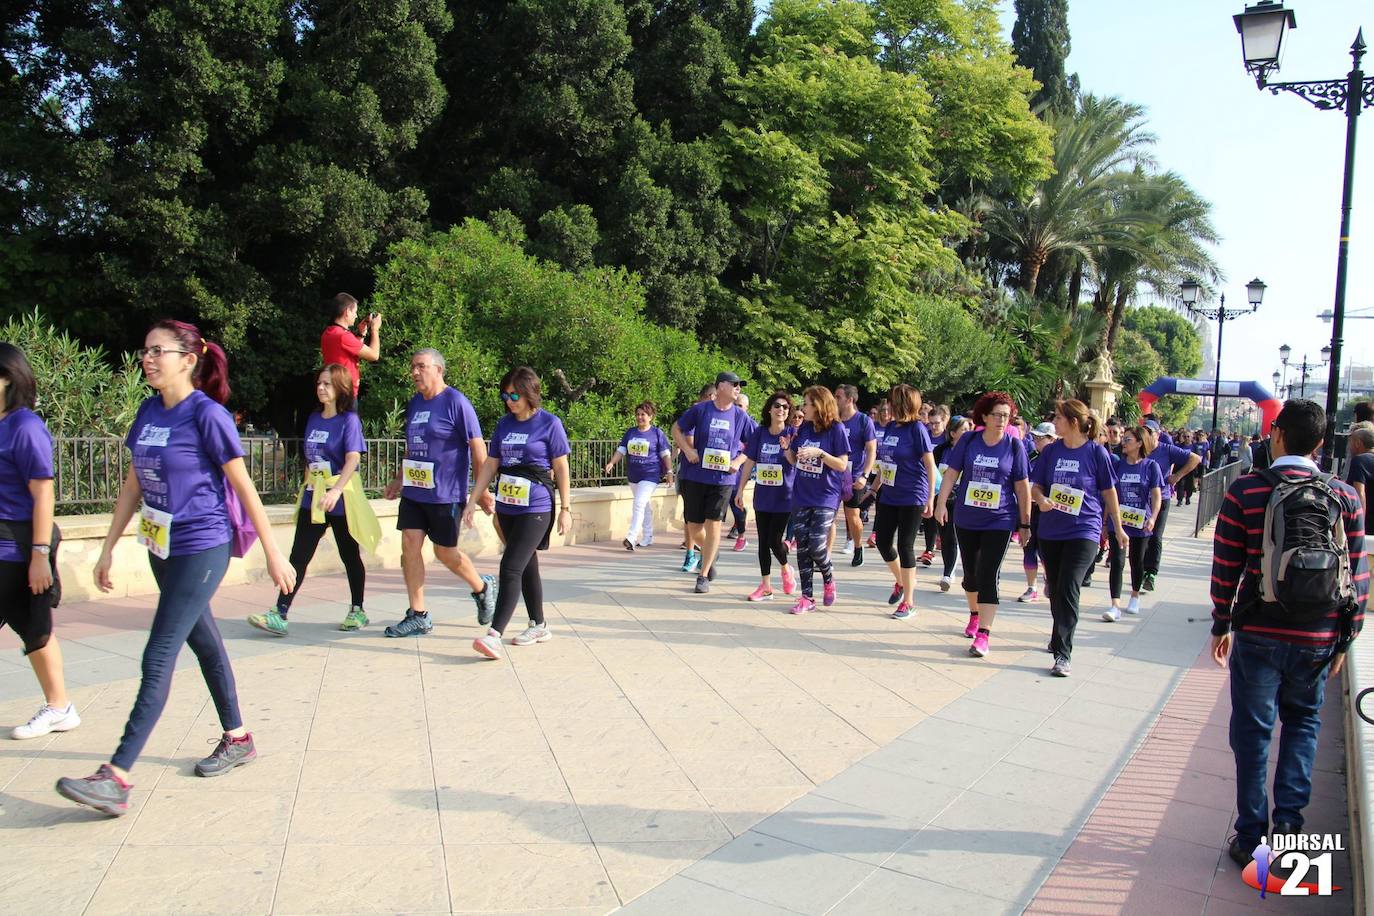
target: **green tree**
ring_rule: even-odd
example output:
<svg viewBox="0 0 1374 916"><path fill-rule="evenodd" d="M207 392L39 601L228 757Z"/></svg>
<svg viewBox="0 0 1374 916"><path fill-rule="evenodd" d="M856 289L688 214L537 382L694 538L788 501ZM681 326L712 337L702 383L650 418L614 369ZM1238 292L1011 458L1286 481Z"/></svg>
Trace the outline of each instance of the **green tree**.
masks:
<svg viewBox="0 0 1374 916"><path fill-rule="evenodd" d="M1079 89L1078 74L1068 75L1065 69L1071 46L1068 18L1068 0L1015 0L1016 19L1012 31L1012 48L1020 64L1030 69L1041 88L1031 102L1035 108L1063 114L1073 112Z"/></svg>
<svg viewBox="0 0 1374 916"><path fill-rule="evenodd" d="M1160 355L1166 374L1176 377L1187 378L1195 376L1201 369L1203 361L1201 335L1193 323L1173 310L1158 306L1142 306L1128 309L1125 314L1124 328L1139 334Z"/></svg>

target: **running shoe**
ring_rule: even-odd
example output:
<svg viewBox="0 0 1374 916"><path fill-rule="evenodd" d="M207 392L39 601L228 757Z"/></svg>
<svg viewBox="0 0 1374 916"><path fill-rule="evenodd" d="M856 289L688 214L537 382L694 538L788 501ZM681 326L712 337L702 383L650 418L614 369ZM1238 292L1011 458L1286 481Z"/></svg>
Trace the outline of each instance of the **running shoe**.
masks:
<svg viewBox="0 0 1374 916"><path fill-rule="evenodd" d="M512 639L511 644L517 646L527 646L548 641L552 635L546 624L531 624L526 630Z"/></svg>
<svg viewBox="0 0 1374 916"><path fill-rule="evenodd" d="M851 538L846 538L844 545L840 551L841 554L848 555L852 553L854 549L854 542Z"/></svg>
<svg viewBox="0 0 1374 916"><path fill-rule="evenodd" d="M1154 590L1156 582L1156 577L1154 573L1144 573L1141 590L1149 592Z"/></svg>
<svg viewBox="0 0 1374 916"><path fill-rule="evenodd" d="M834 581L823 584L823 605L827 607L834 605L836 597L836 589Z"/></svg>
<svg viewBox="0 0 1374 916"><path fill-rule="evenodd" d="M654 544L654 539L651 535L639 541L637 547L650 547Z"/></svg>
<svg viewBox="0 0 1374 916"><path fill-rule="evenodd" d="M716 577L716 565L712 564L714 565L708 570L706 574L706 578L710 581L714 581Z"/></svg>
<svg viewBox="0 0 1374 916"><path fill-rule="evenodd" d="M918 559L918 562L925 567L931 566L935 554L931 550L926 550L921 553Z"/></svg>
<svg viewBox="0 0 1374 916"><path fill-rule="evenodd" d="M726 534L726 540L734 539L743 536L741 532L737 528L732 527Z"/></svg>
<svg viewBox="0 0 1374 916"><path fill-rule="evenodd" d="M747 540L745 536L741 535L735 541L733 548L733 552L741 552L745 550L747 546Z"/></svg>
<svg viewBox="0 0 1374 916"><path fill-rule="evenodd" d="M219 739L213 752L207 757L199 761L194 768L196 775L207 778L220 776L239 766L252 762L257 756L251 733L246 733L242 736L235 737L225 734Z"/></svg>
<svg viewBox="0 0 1374 916"><path fill-rule="evenodd" d="M1117 606L1113 605L1104 611L1101 616L1105 622L1115 622L1119 620L1121 615L1121 609Z"/></svg>
<svg viewBox="0 0 1374 916"><path fill-rule="evenodd" d="M695 573L700 570L702 559L701 551L693 550L691 552L689 561L684 570L689 573Z"/></svg>
<svg viewBox="0 0 1374 916"><path fill-rule="evenodd" d="M1081 583L1081 587L1088 588L1092 586L1093 582L1093 578L1091 574L1087 574L1083 579Z"/></svg>
<svg viewBox="0 0 1374 916"><path fill-rule="evenodd" d="M365 626L370 622L361 606L352 605L343 621L339 624L339 630L344 631L355 631L360 629Z"/></svg>
<svg viewBox="0 0 1374 916"><path fill-rule="evenodd" d="M1097 554L1093 562L1094 566L1102 563L1106 553L1106 545L1101 545Z"/></svg>
<svg viewBox="0 0 1374 916"><path fill-rule="evenodd" d="M408 609L403 619L397 623L385 628L384 635L388 637L403 637L428 635L432 631L433 626L428 613L417 613L412 609Z"/></svg>
<svg viewBox="0 0 1374 916"><path fill-rule="evenodd" d="M783 593L790 596L794 593L796 585L790 566L784 565L781 572L782 580Z"/></svg>
<svg viewBox="0 0 1374 916"><path fill-rule="evenodd" d="M789 538L784 540L785 545L788 547L789 551L795 552L797 548L797 540L794 538Z"/></svg>
<svg viewBox="0 0 1374 916"><path fill-rule="evenodd" d="M111 816L121 816L127 813L129 808L129 796L132 784L122 781L108 764L102 764L94 775L83 778L63 777L57 780L55 788L60 795L76 803L90 807Z"/></svg>
<svg viewBox="0 0 1374 916"><path fill-rule="evenodd" d="M635 549L635 544L628 536L622 540L622 544L628 552L633 552Z"/></svg>
<svg viewBox="0 0 1374 916"><path fill-rule="evenodd" d="M1058 677L1068 677L1071 673L1071 668L1069 660L1061 656L1056 656L1054 663L1050 671L1050 675Z"/></svg>
<svg viewBox="0 0 1374 916"><path fill-rule="evenodd" d="M478 621L480 626L489 626L493 619L499 593L499 582L496 577L489 575L483 575L479 578L484 584L482 591L471 594L476 604Z"/></svg>
<svg viewBox="0 0 1374 916"><path fill-rule="evenodd" d="M751 602L767 601L773 599L773 592L765 584L761 584L748 596L747 600Z"/></svg>
<svg viewBox="0 0 1374 916"><path fill-rule="evenodd" d="M950 590L952 583L951 576L941 576L939 583L939 587L942 592L947 592Z"/></svg>
<svg viewBox="0 0 1374 916"><path fill-rule="evenodd" d="M274 607L263 614L248 615L247 621L254 627L264 631L271 635L278 637L284 637L288 635L288 620L282 616L278 608Z"/></svg>
<svg viewBox="0 0 1374 916"><path fill-rule="evenodd" d="M853 558L851 562L851 567L861 567L864 562L864 548L860 546L853 549Z"/></svg>
<svg viewBox="0 0 1374 916"><path fill-rule="evenodd" d="M1129 615L1138 615L1140 612L1140 605L1138 596L1132 596L1124 609L1124 612Z"/></svg>
<svg viewBox="0 0 1374 916"><path fill-rule="evenodd" d="M978 631L980 620L980 616L976 614L970 614L964 633L965 638L973 639L976 635Z"/></svg>
<svg viewBox="0 0 1374 916"><path fill-rule="evenodd" d="M686 550L680 569L683 572L688 572L692 562L694 551L690 550Z"/></svg>
<svg viewBox="0 0 1374 916"><path fill-rule="evenodd" d="M889 596L888 601L889 605L896 604L901 600L903 593L903 586L899 583L895 583L892 591Z"/></svg>
<svg viewBox="0 0 1374 916"><path fill-rule="evenodd" d="M489 629L486 635L479 637L473 641L472 646L474 650L488 659L497 660L501 659L503 655L501 640L501 634L493 629Z"/></svg>
<svg viewBox="0 0 1374 916"><path fill-rule="evenodd" d="M25 724L12 728L10 738L17 740L25 740L47 735L53 732L65 732L76 728L82 723L73 703L70 702L63 707L56 707L45 703Z"/></svg>
<svg viewBox="0 0 1374 916"><path fill-rule="evenodd" d="M982 658L987 656L989 652L989 645L990 633L983 631L979 631L975 635L969 649L970 656Z"/></svg>
<svg viewBox="0 0 1374 916"><path fill-rule="evenodd" d="M1016 600L1021 603L1028 603L1037 601L1039 598L1038 590L1034 587L1028 587L1022 595Z"/></svg>
<svg viewBox="0 0 1374 916"><path fill-rule="evenodd" d="M867 539L865 546L871 548L876 548L877 544L876 541L876 533L870 533Z"/></svg>
<svg viewBox="0 0 1374 916"><path fill-rule="evenodd" d="M707 576L697 575L694 587L694 592L700 594L708 593L710 588L710 581Z"/></svg>
<svg viewBox="0 0 1374 916"><path fill-rule="evenodd" d="M902 620L907 619L912 616L912 606L906 602L901 602L890 616L894 619Z"/></svg>
<svg viewBox="0 0 1374 916"><path fill-rule="evenodd" d="M814 611L816 607L814 600L807 596L802 595L792 607L789 612L794 615L798 615L808 613Z"/></svg>

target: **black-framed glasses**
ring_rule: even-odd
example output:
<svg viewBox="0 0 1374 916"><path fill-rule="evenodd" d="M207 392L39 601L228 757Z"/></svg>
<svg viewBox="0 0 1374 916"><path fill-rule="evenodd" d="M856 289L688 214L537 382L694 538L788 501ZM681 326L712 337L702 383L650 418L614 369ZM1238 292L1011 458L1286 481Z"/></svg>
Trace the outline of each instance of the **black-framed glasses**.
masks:
<svg viewBox="0 0 1374 916"><path fill-rule="evenodd" d="M518 392L501 392L500 396L502 400L514 403L519 401L521 396Z"/></svg>
<svg viewBox="0 0 1374 916"><path fill-rule="evenodd" d="M180 349L165 348L159 345L153 345L155 346L139 348L134 351L137 359L141 360L148 356L158 359L168 353L187 354L191 351Z"/></svg>

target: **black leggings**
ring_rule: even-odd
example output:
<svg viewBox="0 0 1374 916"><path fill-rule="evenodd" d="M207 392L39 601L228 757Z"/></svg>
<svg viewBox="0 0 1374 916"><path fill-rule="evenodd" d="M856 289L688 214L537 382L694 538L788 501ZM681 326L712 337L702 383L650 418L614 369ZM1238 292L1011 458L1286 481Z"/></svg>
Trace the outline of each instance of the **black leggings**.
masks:
<svg viewBox="0 0 1374 916"><path fill-rule="evenodd" d="M326 515L326 523L314 524L311 520L312 511L308 508L300 508L289 561L296 574L296 584L294 590L288 595L279 596L277 602L278 612L284 616L288 611L305 579L308 566L315 554L319 543L328 528L333 530L338 553L346 571L349 586L351 606L363 606L366 573L358 544L349 532L345 515Z"/></svg>
<svg viewBox="0 0 1374 916"><path fill-rule="evenodd" d="M746 528L748 513L746 509L734 505L733 499L730 504L730 507L733 518L732 528L738 533L738 536L744 536Z"/></svg>
<svg viewBox="0 0 1374 916"><path fill-rule="evenodd" d="M503 635L513 615L516 602L522 595L532 624L544 624L542 581L537 556L537 549L549 527L550 512L500 514L501 527L505 538L505 548L500 561L499 576L500 587L492 628Z"/></svg>
<svg viewBox="0 0 1374 916"><path fill-rule="evenodd" d="M1128 555L1131 573L1131 593L1139 593L1144 571L1144 558L1147 546L1150 539L1146 537L1130 537L1127 551L1122 551L1114 537L1109 540L1109 575L1110 597L1114 600L1121 598L1124 565Z"/></svg>
<svg viewBox="0 0 1374 916"><path fill-rule="evenodd" d="M924 537L924 548L925 552L934 553L936 544L936 538L942 529L933 514L930 518L922 518L922 530Z"/></svg>
<svg viewBox="0 0 1374 916"><path fill-rule="evenodd" d="M999 599L1000 570L1010 541L1011 530L972 530L957 528L956 533L960 553L963 557L964 572L962 586L966 593L977 592L977 604L998 605Z"/></svg>
<svg viewBox="0 0 1374 916"><path fill-rule="evenodd" d="M940 549L942 560L944 577L951 577L958 559L959 551L958 539L953 518L953 511L950 510L945 525L939 526L940 540Z"/></svg>
<svg viewBox="0 0 1374 916"><path fill-rule="evenodd" d="M1161 503L1161 508L1155 521L1152 534L1148 542L1144 557L1144 569L1146 573L1158 575L1160 566L1164 534L1170 507L1170 499L1164 499Z"/></svg>
<svg viewBox="0 0 1374 916"><path fill-rule="evenodd" d="M758 539L758 556L761 575L765 577L770 576L772 560L775 556L781 566L787 567L789 552L784 540L790 517L790 512L769 512L756 509L754 513Z"/></svg>
<svg viewBox="0 0 1374 916"><path fill-rule="evenodd" d="M1081 583L1099 548L1099 541L1085 539L1053 540L1040 537L1037 542L1043 562L1054 627L1050 642L1050 651L1058 658L1070 659L1072 653L1074 633L1078 619Z"/></svg>
<svg viewBox="0 0 1374 916"><path fill-rule="evenodd" d="M918 527L925 521L922 517L923 505L902 506L886 504L879 502L874 523L874 531L877 547L884 561L890 562L900 557L900 567L904 569L914 568L916 564L915 542Z"/></svg>

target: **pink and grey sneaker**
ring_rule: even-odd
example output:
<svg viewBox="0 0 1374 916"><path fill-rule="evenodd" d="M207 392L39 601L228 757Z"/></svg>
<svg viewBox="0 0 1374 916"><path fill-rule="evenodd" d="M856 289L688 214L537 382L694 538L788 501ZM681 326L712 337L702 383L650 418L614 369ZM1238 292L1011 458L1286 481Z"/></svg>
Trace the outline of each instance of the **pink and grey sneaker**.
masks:
<svg viewBox="0 0 1374 916"><path fill-rule="evenodd" d="M762 583L748 596L747 600L751 602L767 601L773 599L773 592L769 587Z"/></svg>
<svg viewBox="0 0 1374 916"><path fill-rule="evenodd" d="M741 535L736 540L733 547L734 552L741 552L745 550L747 545L747 541L745 536Z"/></svg>
<svg viewBox="0 0 1374 916"><path fill-rule="evenodd" d="M971 614L965 629L964 634L965 638L975 639L979 628L980 617L976 614Z"/></svg>
<svg viewBox="0 0 1374 916"><path fill-rule="evenodd" d="M796 583L793 575L790 566L784 565L781 572L782 580L782 586L784 594L789 596L793 594L796 587Z"/></svg>
<svg viewBox="0 0 1374 916"><path fill-rule="evenodd" d="M1037 601L1039 597L1039 591L1033 586L1027 588L1017 600L1020 603L1029 603Z"/></svg>
<svg viewBox="0 0 1374 916"><path fill-rule="evenodd" d="M865 546L872 548L876 548L877 544L876 539L876 533L870 533L867 539Z"/></svg>
<svg viewBox="0 0 1374 916"><path fill-rule="evenodd" d="M974 657L986 657L989 651L989 642L990 634L986 631L979 630L974 636L972 644L969 649L969 654Z"/></svg>
<svg viewBox="0 0 1374 916"><path fill-rule="evenodd" d="M790 614L797 615L804 614L814 611L816 607L815 603L809 596L801 595L790 610Z"/></svg>
<svg viewBox="0 0 1374 916"><path fill-rule="evenodd" d="M123 781L108 764L102 764L94 775L83 778L63 777L57 780L56 791L64 797L76 803L90 807L110 816L121 816L127 813L129 808L129 796L132 785Z"/></svg>
<svg viewBox="0 0 1374 916"><path fill-rule="evenodd" d="M835 582L823 583L823 605L827 607L834 605L836 595Z"/></svg>
<svg viewBox="0 0 1374 916"><path fill-rule="evenodd" d="M888 601L889 604L896 604L902 599L903 593L903 588L901 583L895 583L892 591L889 596Z"/></svg>
<svg viewBox="0 0 1374 916"><path fill-rule="evenodd" d="M908 602L902 601L891 615L892 619L904 620L912 616L912 607Z"/></svg>

